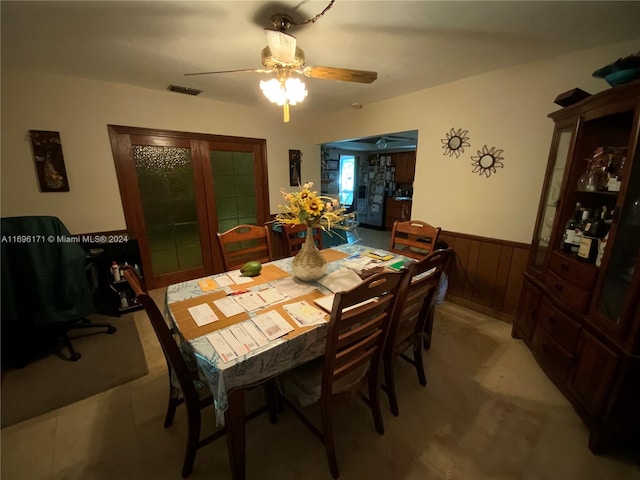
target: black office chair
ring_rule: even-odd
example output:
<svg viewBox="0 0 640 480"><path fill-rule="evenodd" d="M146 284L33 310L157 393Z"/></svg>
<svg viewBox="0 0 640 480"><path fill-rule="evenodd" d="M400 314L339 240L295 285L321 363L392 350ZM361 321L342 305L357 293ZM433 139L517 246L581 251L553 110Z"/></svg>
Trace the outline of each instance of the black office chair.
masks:
<svg viewBox="0 0 640 480"><path fill-rule="evenodd" d="M73 362L82 357L74 348L68 335L69 330L80 328L104 328L106 333L115 333L116 327L108 323L93 323L87 317L95 312L92 295L85 271L86 253L57 217L47 216L1 218L2 241L1 245L2 335L3 359L24 367L36 352L32 351L35 338L59 337L64 341Z"/></svg>

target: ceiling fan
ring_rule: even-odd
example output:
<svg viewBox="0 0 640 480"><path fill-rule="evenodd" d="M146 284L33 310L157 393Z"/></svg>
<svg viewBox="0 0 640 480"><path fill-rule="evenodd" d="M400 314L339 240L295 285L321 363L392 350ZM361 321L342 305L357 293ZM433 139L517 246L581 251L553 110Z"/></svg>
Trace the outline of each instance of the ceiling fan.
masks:
<svg viewBox="0 0 640 480"><path fill-rule="evenodd" d="M262 50L262 65L266 68L258 69L248 69L212 71L185 74L186 76L245 72L275 74L275 78L268 81L261 81L260 85L263 92L270 101L284 107L284 122L289 122L289 105L294 105L304 99L308 93L303 82L295 75L301 75L312 78L335 80L370 84L377 79L377 72L334 67L312 66L306 65L304 52L296 43L296 37L287 32L292 25L300 26L317 20L332 6L335 0L332 0L322 13L311 19L297 25L288 14L276 14L271 19L274 28L264 28L267 46Z"/></svg>

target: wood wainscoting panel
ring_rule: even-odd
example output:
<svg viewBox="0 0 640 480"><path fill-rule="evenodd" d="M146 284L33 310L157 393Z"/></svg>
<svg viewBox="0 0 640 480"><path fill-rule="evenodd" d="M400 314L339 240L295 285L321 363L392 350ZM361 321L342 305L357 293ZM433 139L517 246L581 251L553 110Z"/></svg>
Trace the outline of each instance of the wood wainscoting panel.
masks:
<svg viewBox="0 0 640 480"><path fill-rule="evenodd" d="M522 274L526 268L530 245L514 242L447 231L442 231L439 238L447 243L454 251L454 259L448 267L449 284L447 299L472 309L511 322L515 317L522 284Z"/></svg>

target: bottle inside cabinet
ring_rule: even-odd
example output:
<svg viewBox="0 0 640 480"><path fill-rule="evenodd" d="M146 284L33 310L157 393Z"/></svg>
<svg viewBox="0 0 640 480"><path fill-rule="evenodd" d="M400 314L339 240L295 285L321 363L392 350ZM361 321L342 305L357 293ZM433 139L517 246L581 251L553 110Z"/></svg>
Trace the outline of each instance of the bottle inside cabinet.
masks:
<svg viewBox="0 0 640 480"><path fill-rule="evenodd" d="M605 236L611 223L615 211L626 162L627 148L633 125L633 111L625 111L587 121L582 124L576 144L574 154L575 160L569 173L565 196L566 200L561 225L566 225L558 246L563 253L578 261L595 264ZM582 213L579 223L575 223L576 212L573 207L579 203Z"/></svg>

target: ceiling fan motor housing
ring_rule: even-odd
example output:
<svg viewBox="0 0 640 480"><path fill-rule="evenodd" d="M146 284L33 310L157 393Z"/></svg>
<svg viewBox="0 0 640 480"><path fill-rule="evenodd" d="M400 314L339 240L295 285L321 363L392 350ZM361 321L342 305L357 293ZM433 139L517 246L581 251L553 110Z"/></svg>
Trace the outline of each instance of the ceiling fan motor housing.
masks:
<svg viewBox="0 0 640 480"><path fill-rule="evenodd" d="M262 51L262 63L265 67L269 69L273 69L277 67L286 67L299 68L305 65L305 56L304 51L300 48L296 46L295 51L295 58L293 62L285 62L281 59L277 59L273 56L269 47L267 45Z"/></svg>

